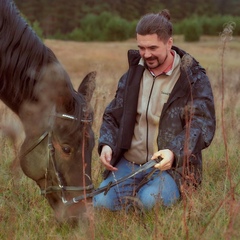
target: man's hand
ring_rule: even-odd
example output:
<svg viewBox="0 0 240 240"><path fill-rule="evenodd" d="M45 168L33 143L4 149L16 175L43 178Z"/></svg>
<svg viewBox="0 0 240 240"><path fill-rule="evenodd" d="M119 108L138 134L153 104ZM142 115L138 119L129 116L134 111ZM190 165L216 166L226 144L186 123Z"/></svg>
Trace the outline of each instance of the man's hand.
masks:
<svg viewBox="0 0 240 240"><path fill-rule="evenodd" d="M151 159L153 160L158 158L159 157L163 159L153 167L157 168L161 170L162 171L163 171L171 169L174 159L174 155L172 151L168 149L164 149L154 153Z"/></svg>
<svg viewBox="0 0 240 240"><path fill-rule="evenodd" d="M112 158L112 150L108 145L104 145L101 152L100 159L102 163L105 167L107 169L111 171L114 171L119 170L117 168L112 166L110 163L110 162Z"/></svg>

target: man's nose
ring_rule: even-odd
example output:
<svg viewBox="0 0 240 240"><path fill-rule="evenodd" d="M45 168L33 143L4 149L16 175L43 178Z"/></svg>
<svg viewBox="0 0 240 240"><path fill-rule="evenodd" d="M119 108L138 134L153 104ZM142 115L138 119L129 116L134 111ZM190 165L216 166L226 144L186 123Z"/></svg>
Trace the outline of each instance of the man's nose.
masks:
<svg viewBox="0 0 240 240"><path fill-rule="evenodd" d="M149 50L145 50L144 54L144 58L148 58L152 56L151 52Z"/></svg>

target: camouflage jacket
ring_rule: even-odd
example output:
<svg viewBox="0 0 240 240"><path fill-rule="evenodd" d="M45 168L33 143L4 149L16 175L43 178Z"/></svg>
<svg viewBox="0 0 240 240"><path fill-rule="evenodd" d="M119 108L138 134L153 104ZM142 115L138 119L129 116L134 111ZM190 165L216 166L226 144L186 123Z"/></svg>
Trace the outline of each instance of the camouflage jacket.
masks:
<svg viewBox="0 0 240 240"><path fill-rule="evenodd" d="M159 150L164 149L169 149L174 153L175 157L172 169L168 171L173 177L179 186L186 182L197 186L202 181L202 150L210 145L215 132L215 118L214 99L210 83L205 71L193 57L177 47L172 48L180 55L181 59L180 76L175 85L171 93L167 102L164 106L160 117L158 137L157 140ZM103 122L101 126L98 150L100 154L103 145L109 145L113 151L113 155L112 164L116 165L123 153L130 147L135 125L139 89L144 67L139 64L140 56L137 50L128 50L129 69L119 80L117 91L114 98L106 108L103 117ZM104 176L107 176L109 172L105 171Z"/></svg>

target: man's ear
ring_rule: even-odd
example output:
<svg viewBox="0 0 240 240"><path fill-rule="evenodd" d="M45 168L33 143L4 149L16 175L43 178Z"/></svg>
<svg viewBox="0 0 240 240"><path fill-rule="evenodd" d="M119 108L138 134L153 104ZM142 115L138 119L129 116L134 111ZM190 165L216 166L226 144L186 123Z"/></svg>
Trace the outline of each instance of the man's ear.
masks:
<svg viewBox="0 0 240 240"><path fill-rule="evenodd" d="M173 45L173 39L174 38L170 37L167 43L168 50L170 51Z"/></svg>

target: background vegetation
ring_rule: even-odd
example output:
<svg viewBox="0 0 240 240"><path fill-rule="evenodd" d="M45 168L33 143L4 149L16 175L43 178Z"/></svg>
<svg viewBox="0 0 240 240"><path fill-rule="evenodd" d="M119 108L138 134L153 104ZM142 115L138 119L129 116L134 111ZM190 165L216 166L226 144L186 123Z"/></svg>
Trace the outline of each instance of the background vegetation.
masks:
<svg viewBox="0 0 240 240"><path fill-rule="evenodd" d="M240 19L239 15L240 9L240 0L190 0L186 1L178 0L137 0L129 2L128 0L72 0L67 2L64 0L14 0L21 11L27 18L31 24L35 24L37 34L39 30L44 38L49 38L79 41L119 41L128 39L134 37L136 22L141 16L149 12L158 12L165 8L169 9L171 14L174 25L174 30L175 34L185 34L185 41L199 41L201 35L212 35L217 36L221 31L225 22L232 21L236 23L235 35L240 35Z"/></svg>
<svg viewBox="0 0 240 240"><path fill-rule="evenodd" d="M80 226L75 229L65 226L59 226L55 221L52 211L40 193L34 182L23 175L18 165L16 151L22 139L21 125L15 115L10 112L5 106L1 105L1 116L0 189L0 239L6 240L10 239L19 240L25 239L38 240L44 239L49 240L71 239L76 240L94 239L99 240L140 240L171 239L218 240L225 239L238 240L240 236L239 230L240 226L240 164L239 160L240 154L239 148L240 140L240 81L239 58L240 48L239 37L235 37L228 43L226 37L202 37L200 41L192 44L184 42L184 37L176 35L174 39L176 45L186 50L195 57L206 69L211 81L215 98L217 121L217 131L213 142L209 148L204 151L203 172L204 181L200 189L196 192L192 192L176 205L170 208L163 208L159 205L152 211L141 217L134 213L99 211L95 211L93 218L88 226ZM127 68L126 50L136 47L135 40L131 40L120 42L77 42L53 40L44 40L45 44L53 50L70 75L76 90L81 80L90 71L97 70L97 87L92 100L95 114L94 129L97 143L103 109L115 93L117 81ZM101 179L102 166L99 162L97 153L94 148L92 174L95 187L97 187Z"/></svg>

